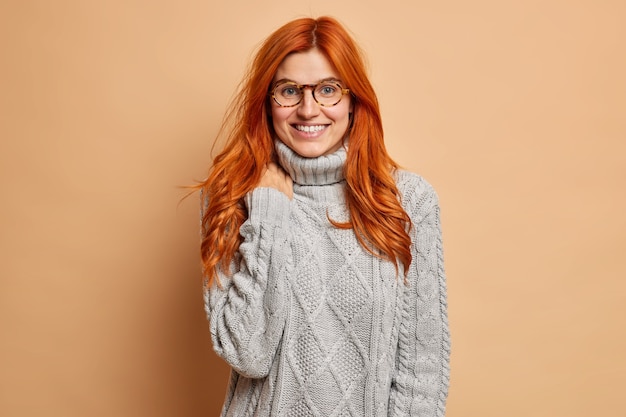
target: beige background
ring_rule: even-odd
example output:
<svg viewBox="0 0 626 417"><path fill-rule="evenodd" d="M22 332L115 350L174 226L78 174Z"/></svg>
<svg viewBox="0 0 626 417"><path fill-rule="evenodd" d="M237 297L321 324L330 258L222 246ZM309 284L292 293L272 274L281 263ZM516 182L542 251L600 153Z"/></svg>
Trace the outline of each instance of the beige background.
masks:
<svg viewBox="0 0 626 417"><path fill-rule="evenodd" d="M448 417L540 417L624 416L623 392L626 387L626 261L626 119L626 3L621 0L556 1L451 0L446 2L346 0L295 1L63 1L3 0L0 7L1 82L0 101L0 280L0 416L215 416L220 408L228 372L212 352L200 292L197 196L178 203L184 192L176 187L203 177L210 159L209 150L227 104L256 45L275 28L294 17L332 14L347 24L368 54L372 79L380 96L389 150L402 165L420 173L435 185L441 197L453 348Z"/></svg>

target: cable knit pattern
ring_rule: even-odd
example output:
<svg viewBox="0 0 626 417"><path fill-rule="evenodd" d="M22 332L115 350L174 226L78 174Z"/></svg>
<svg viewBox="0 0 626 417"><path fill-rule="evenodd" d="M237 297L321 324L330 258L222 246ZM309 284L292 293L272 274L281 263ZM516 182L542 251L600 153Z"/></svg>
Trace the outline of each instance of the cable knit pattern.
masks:
<svg viewBox="0 0 626 417"><path fill-rule="evenodd" d="M333 228L327 217L340 221L349 219L344 196L345 181L342 173L347 151L341 149L330 155L317 158L302 158L278 141L276 147L280 164L294 181L294 199L290 200L278 190L258 187L245 197L249 217L239 230L243 238L238 257L233 262L234 275L230 278L220 275L221 288L214 284L204 295L215 351L231 365L233 373L221 416L346 416L403 416L440 417L444 415L449 378L449 339L445 281L437 196L431 186L419 176L399 170L396 177L404 208L412 219L413 261L405 284L402 277L396 278L394 264L373 257L360 246L352 231Z"/></svg>

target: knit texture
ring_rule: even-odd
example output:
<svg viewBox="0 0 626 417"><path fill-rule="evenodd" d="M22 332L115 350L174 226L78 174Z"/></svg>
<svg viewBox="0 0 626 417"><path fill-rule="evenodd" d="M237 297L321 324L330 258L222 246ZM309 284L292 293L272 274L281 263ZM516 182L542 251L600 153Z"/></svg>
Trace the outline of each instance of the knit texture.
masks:
<svg viewBox="0 0 626 417"><path fill-rule="evenodd" d="M449 341L445 282L437 196L431 186L419 176L401 170L395 174L403 205L413 222L411 234L413 260L405 283L402 276L397 277L393 263L373 257L360 246L352 230L338 230L327 220L347 221L348 213L344 197L345 181L342 173L347 153L343 148L330 155L313 158L302 158L278 141L276 147L280 164L294 181L294 197L291 201L283 193L271 188L256 188L245 197L249 217L239 230L243 239L230 277L220 274L221 288L215 284L204 294L214 349L232 368L230 383L221 416L245 417L250 416L416 416L427 417L444 416L449 379Z"/></svg>

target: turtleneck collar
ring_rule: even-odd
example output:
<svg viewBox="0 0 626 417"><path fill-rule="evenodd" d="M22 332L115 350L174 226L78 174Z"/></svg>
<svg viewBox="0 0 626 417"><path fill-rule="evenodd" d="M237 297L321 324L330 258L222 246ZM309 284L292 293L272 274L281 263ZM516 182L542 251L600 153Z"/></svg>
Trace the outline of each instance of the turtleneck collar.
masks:
<svg viewBox="0 0 626 417"><path fill-rule="evenodd" d="M313 158L305 158L297 154L280 140L275 140L275 147L280 165L291 177L294 183L301 185L329 185L341 182L344 178L343 169L347 156L345 148L341 147L334 153Z"/></svg>

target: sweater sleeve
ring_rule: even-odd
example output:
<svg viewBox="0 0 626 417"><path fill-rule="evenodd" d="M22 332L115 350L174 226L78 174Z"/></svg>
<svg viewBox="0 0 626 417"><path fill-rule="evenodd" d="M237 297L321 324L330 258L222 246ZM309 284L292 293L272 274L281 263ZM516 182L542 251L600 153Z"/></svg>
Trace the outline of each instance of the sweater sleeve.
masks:
<svg viewBox="0 0 626 417"><path fill-rule="evenodd" d="M424 192L417 193L409 203L409 214L413 220L412 239L412 254L413 258L402 303L402 316L399 332L395 377L392 383L389 412L390 416L437 417L444 417L449 381L449 365L450 343L447 314L446 284L443 263L443 254L438 199L433 189L426 183L426 188Z"/></svg>
<svg viewBox="0 0 626 417"><path fill-rule="evenodd" d="M283 193L271 188L256 188L247 195L245 201L248 208L248 219L240 226L240 234L243 238L236 261L231 266L232 277L221 272L217 272L221 287L215 282L205 293L205 306L210 323L211 334L214 350L241 375L251 378L261 378L267 376L282 337L285 319L286 278L285 273L291 258L288 222L290 210L290 200Z"/></svg>

